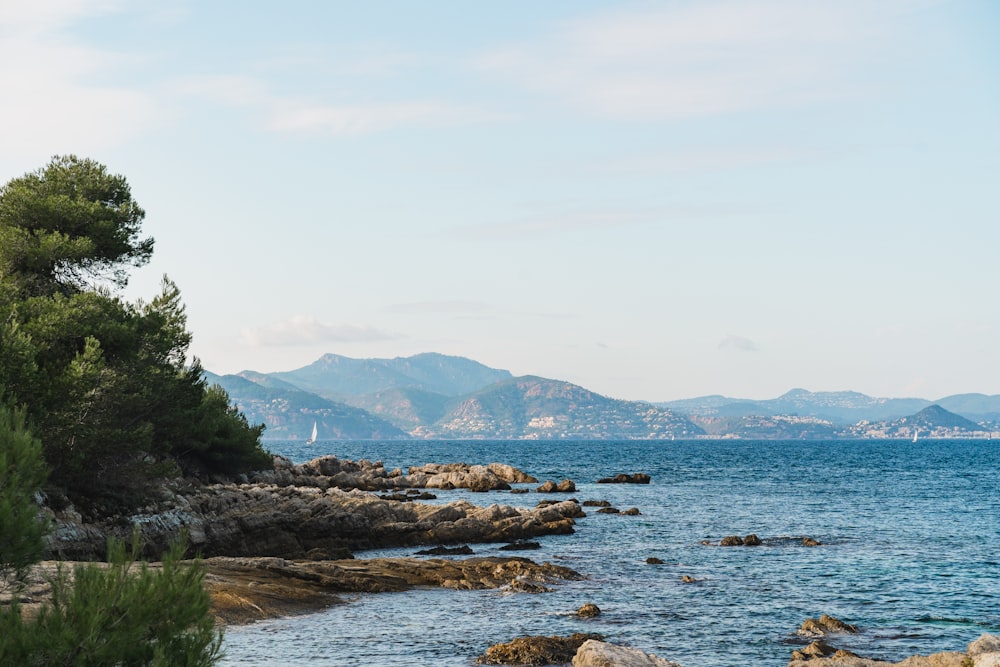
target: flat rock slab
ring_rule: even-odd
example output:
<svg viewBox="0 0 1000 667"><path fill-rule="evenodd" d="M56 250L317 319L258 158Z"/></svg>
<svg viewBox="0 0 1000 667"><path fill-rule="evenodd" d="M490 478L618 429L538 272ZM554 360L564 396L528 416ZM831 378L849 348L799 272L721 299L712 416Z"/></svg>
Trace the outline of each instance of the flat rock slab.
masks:
<svg viewBox="0 0 1000 667"><path fill-rule="evenodd" d="M380 592L401 591L416 587L440 587L463 590L506 589L513 591L545 590L544 582L580 579L580 575L572 569L547 563L539 564L524 558L485 557L460 560L401 558L356 559L333 561L294 561L277 558L244 558L216 557L205 560L207 585L212 595L214 612L220 623L239 624L262 619L314 611L340 602L337 593Z"/></svg>

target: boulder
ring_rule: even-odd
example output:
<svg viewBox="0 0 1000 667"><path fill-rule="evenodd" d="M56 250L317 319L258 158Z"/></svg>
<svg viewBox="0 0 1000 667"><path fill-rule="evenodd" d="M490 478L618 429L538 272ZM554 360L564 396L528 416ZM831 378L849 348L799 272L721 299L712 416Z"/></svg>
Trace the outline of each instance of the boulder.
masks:
<svg viewBox="0 0 1000 667"><path fill-rule="evenodd" d="M586 507L588 506L593 507L610 507L611 503L606 500L586 500L581 504Z"/></svg>
<svg viewBox="0 0 1000 667"><path fill-rule="evenodd" d="M576 610L576 615L582 618L591 618L601 615L601 610L595 603L586 603Z"/></svg>
<svg viewBox="0 0 1000 667"><path fill-rule="evenodd" d="M630 516L636 516L641 515L640 509L633 507L623 511L622 514Z"/></svg>
<svg viewBox="0 0 1000 667"><path fill-rule="evenodd" d="M967 653L972 662L972 667L1000 667L1000 636L987 634L984 634L969 644Z"/></svg>
<svg viewBox="0 0 1000 667"><path fill-rule="evenodd" d="M598 640L590 639L581 645L572 660L573 667L680 667L679 664L636 649L614 645Z"/></svg>
<svg viewBox="0 0 1000 667"><path fill-rule="evenodd" d="M523 542L517 542L505 545L498 548L501 551L537 550L541 548L541 544L533 541L525 541Z"/></svg>
<svg viewBox="0 0 1000 667"><path fill-rule="evenodd" d="M813 538L809 537L804 537L802 540L802 545L808 547L820 546L821 542Z"/></svg>
<svg viewBox="0 0 1000 667"><path fill-rule="evenodd" d="M648 557L645 562L651 565L661 565L665 563L662 559L655 557Z"/></svg>
<svg viewBox="0 0 1000 667"><path fill-rule="evenodd" d="M477 664L500 665L548 665L569 663L574 657L581 646L588 640L603 639L601 635L590 633L576 633L568 637L556 636L536 636L520 637L508 642L491 646L477 660Z"/></svg>
<svg viewBox="0 0 1000 667"><path fill-rule="evenodd" d="M762 540L755 534L749 534L743 538L743 546L758 546L762 544Z"/></svg>
<svg viewBox="0 0 1000 667"><path fill-rule="evenodd" d="M444 546L439 546L415 552L415 555L431 555L435 556L444 555L471 555L475 553L467 544L460 547L451 548Z"/></svg>
<svg viewBox="0 0 1000 667"><path fill-rule="evenodd" d="M576 488L575 484L572 480L564 479L557 483L551 480L546 481L536 488L536 492L542 493L565 492L574 492Z"/></svg>
<svg viewBox="0 0 1000 667"><path fill-rule="evenodd" d="M743 546L743 538L739 536L734 535L724 537L720 542L719 546L727 547L732 546Z"/></svg>
<svg viewBox="0 0 1000 667"><path fill-rule="evenodd" d="M620 510L616 508L612 507L603 507L597 511L602 514L619 514Z"/></svg>

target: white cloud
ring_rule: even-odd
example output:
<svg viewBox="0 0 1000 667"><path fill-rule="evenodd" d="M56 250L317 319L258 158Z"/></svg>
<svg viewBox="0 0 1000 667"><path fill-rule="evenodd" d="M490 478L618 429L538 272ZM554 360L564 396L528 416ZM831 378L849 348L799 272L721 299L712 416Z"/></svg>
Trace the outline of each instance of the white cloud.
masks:
<svg viewBox="0 0 1000 667"><path fill-rule="evenodd" d="M367 325L339 324L323 323L312 317L296 316L289 320L259 327L243 329L240 336L242 343L254 346L290 346L332 342L341 343L358 343L399 339L399 335L383 331Z"/></svg>
<svg viewBox="0 0 1000 667"><path fill-rule="evenodd" d="M153 99L143 92L119 86L95 84L92 80L112 70L132 66L131 57L80 43L67 36L65 29L76 20L109 12L115 8L115 2L64 1L59 2L6 3L0 11L0 73L0 126L5 127L4 158L16 160L69 152L88 153L127 139L161 118Z"/></svg>
<svg viewBox="0 0 1000 667"><path fill-rule="evenodd" d="M730 334L725 337L718 345L718 350L731 349L746 352L755 352L760 349L757 343L747 338Z"/></svg>
<svg viewBox="0 0 1000 667"><path fill-rule="evenodd" d="M845 0L833 3L803 2L799 0L728 1L658 4L652 10L611 12L564 24L554 34L487 54L477 61L481 68L595 114L627 120L652 120L691 117L809 104L855 94L846 82L884 36L895 14L910 2Z"/></svg>

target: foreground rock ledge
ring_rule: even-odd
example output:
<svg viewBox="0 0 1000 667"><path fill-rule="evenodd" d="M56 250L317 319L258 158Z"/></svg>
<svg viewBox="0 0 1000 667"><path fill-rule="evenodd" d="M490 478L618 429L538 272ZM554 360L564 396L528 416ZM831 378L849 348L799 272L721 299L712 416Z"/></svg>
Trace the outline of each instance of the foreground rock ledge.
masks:
<svg viewBox="0 0 1000 667"><path fill-rule="evenodd" d="M213 557L202 561L205 571L205 585L212 598L212 609L218 623L236 625L265 619L307 613L328 607L341 601L337 594L397 592L416 587L439 587L460 590L498 589L513 592L542 592L549 590L545 585L561 581L582 579L581 575L569 568L516 557L484 557L461 560L398 558L356 559L323 561L295 561L271 557L255 558ZM60 566L71 576L76 562L44 561L34 566L29 573L26 589L19 596L24 612L30 614L51 597L50 580ZM0 605L9 603L10 591L0 591ZM156 570L160 563L149 563L148 567Z"/></svg>
<svg viewBox="0 0 1000 667"><path fill-rule="evenodd" d="M214 612L218 621L227 624L239 624L269 618L313 611L338 602L337 593L374 593L402 591L415 587L440 587L461 590L502 589L528 592L546 590L544 584L562 580L580 580L580 575L572 569L547 563L539 564L527 559L494 557L459 560L400 558L327 561L290 561L278 558L218 558L206 559L206 584L212 596Z"/></svg>

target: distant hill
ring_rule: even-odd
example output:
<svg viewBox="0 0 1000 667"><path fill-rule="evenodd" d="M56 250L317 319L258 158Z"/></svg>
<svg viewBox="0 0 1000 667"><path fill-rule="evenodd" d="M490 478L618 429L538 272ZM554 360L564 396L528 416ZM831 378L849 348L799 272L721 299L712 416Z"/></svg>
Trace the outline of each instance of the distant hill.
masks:
<svg viewBox="0 0 1000 667"><path fill-rule="evenodd" d="M433 424L443 418L449 408L458 399L413 388L393 388L363 396L347 396L344 400L349 404L372 413L388 421L403 430L409 432L424 425Z"/></svg>
<svg viewBox="0 0 1000 667"><path fill-rule="evenodd" d="M210 384L217 384L227 391L232 400L252 424L266 424L263 440L288 439L306 439L310 433L314 420L317 424L320 439L389 439L408 438L407 434L392 424L363 410L300 390L264 385L237 375L218 375L206 372L205 377ZM268 378L260 378L266 383Z"/></svg>
<svg viewBox="0 0 1000 667"><path fill-rule="evenodd" d="M704 431L689 420L668 410L645 403L607 398L570 383L530 376L511 379L479 391L458 401L451 410L435 423L418 430L423 437L491 438L585 439L680 438L703 435Z"/></svg>
<svg viewBox="0 0 1000 667"><path fill-rule="evenodd" d="M1000 395L987 395L979 393L970 393L949 396L938 400L936 404L949 411L963 416L971 420L979 422L985 421L1000 422Z"/></svg>
<svg viewBox="0 0 1000 667"><path fill-rule="evenodd" d="M893 399L875 398L854 391L830 392L812 392L802 389L794 389L777 398L757 401L715 396L667 402L659 405L691 415L741 417L746 416L791 415L803 417L814 417L841 425L846 425L862 420L874 421L897 418L911 414L931 404L929 400L916 398Z"/></svg>
<svg viewBox="0 0 1000 667"><path fill-rule="evenodd" d="M220 383L253 423L266 423L265 439L305 439L315 419L320 427L320 438L357 439L419 438L572 439L660 439L702 437L730 437L752 439L904 438L917 431L920 437L985 437L1000 430L1000 396L964 394L947 397L935 403L921 398L875 398L854 391L820 392L794 389L774 399L750 400L714 395L657 404L612 399L567 382L533 376L513 377L508 371L490 368L470 359L430 353L395 359L354 359L329 353L301 369L276 373L243 372L238 375L219 376L206 373L210 381Z"/></svg>
<svg viewBox="0 0 1000 667"><path fill-rule="evenodd" d="M933 404L909 416L881 422L860 422L845 429L844 435L848 437L883 438L910 438L916 435L927 438L981 437L988 431L979 424L947 410L938 405Z"/></svg>
<svg viewBox="0 0 1000 667"><path fill-rule="evenodd" d="M512 377L509 371L494 369L465 358L432 353L389 359L354 359L328 353L312 364L295 370L268 374L270 378L281 380L304 390L332 399L348 396L360 396L397 388L410 388L447 396L461 396Z"/></svg>

